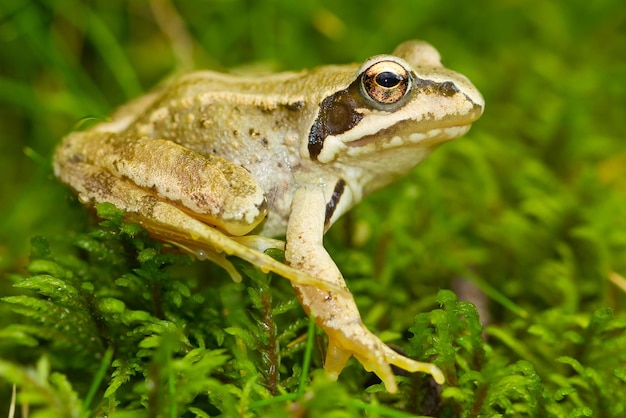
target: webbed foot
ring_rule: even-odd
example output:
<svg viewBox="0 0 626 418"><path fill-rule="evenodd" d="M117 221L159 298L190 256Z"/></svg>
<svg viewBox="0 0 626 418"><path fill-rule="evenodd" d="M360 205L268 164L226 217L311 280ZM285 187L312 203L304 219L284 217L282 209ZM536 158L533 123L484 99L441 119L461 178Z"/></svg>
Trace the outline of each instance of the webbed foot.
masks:
<svg viewBox="0 0 626 418"><path fill-rule="evenodd" d="M434 364L415 361L394 351L385 344L359 321L359 324L350 325L339 329L325 329L329 338L329 342L325 365L325 371L331 380L336 380L350 356L354 356L363 366L366 370L374 372L382 381L389 392L394 394L397 390L397 385L391 367L393 365L410 372L422 372L430 374L437 383L442 385L446 380L441 370Z"/></svg>

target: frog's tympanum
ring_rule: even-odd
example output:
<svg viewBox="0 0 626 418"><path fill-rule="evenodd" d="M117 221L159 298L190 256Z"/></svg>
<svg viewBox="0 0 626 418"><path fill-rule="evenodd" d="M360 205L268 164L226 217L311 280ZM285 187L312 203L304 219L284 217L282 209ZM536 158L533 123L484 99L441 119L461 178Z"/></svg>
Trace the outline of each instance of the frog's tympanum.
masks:
<svg viewBox="0 0 626 418"><path fill-rule="evenodd" d="M463 135L483 111L483 97L465 77L441 66L439 53L427 43L412 41L401 44L392 55L376 55L360 65L333 65L300 72L251 77L244 77L205 71L191 73L175 79L157 91L133 101L119 109L110 120L65 137L54 155L54 173L75 191L83 204L112 203L158 238L223 266L236 281L242 279L225 256L235 255L267 271L273 271L291 281L300 303L329 337L324 370L335 380L351 356L382 379L390 393L398 390L390 364L411 372L429 372L441 384L445 377L435 365L417 362L393 351L365 327L339 270L323 246L323 234L338 218L366 196L410 171L440 144ZM263 253L269 247L285 248L284 265ZM287 236L284 242L271 237Z"/></svg>

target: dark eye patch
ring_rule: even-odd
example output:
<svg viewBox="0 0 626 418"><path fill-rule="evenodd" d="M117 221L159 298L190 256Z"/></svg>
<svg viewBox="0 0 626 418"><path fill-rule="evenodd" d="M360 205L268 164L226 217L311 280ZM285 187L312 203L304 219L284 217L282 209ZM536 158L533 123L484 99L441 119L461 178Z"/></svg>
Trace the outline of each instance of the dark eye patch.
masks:
<svg viewBox="0 0 626 418"><path fill-rule="evenodd" d="M362 108L365 104L359 92L358 84L354 81L347 89L341 90L327 97L321 102L319 115L312 125L309 137L308 144L309 154L311 159L316 159L322 150L324 141L326 137L343 133L356 126L364 116L355 109Z"/></svg>

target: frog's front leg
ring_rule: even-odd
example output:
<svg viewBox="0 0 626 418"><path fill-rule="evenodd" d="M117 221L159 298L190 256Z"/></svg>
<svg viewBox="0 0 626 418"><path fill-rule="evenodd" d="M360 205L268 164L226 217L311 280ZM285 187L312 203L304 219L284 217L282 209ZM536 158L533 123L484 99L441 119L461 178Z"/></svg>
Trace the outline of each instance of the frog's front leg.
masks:
<svg viewBox="0 0 626 418"><path fill-rule="evenodd" d="M348 292L335 293L321 288L330 286L338 288L345 288L345 282L339 270L323 246L323 240L326 203L322 188L313 186L299 188L293 199L292 210L287 231L287 240L285 258L289 265L318 279L327 286L303 286L293 283L293 286L304 309L315 318L316 324L322 328L328 336L329 342L325 364L325 371L332 380L336 379L352 354L369 371L376 373L383 382L390 393L398 390L390 365L392 364L411 372L421 371L431 374L438 383L444 383L444 377L440 369L433 364L418 362L403 356L390 349L376 336L366 328L362 321L352 295Z"/></svg>

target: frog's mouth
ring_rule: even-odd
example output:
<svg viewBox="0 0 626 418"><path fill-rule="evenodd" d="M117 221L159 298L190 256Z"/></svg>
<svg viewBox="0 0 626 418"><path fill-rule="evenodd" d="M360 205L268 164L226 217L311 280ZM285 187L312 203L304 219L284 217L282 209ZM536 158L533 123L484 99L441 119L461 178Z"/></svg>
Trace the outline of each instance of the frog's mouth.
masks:
<svg viewBox="0 0 626 418"><path fill-rule="evenodd" d="M468 132L472 123L482 115L483 107L475 103L470 112L460 115L449 115L443 119L436 119L432 118L423 120L419 123L420 129L415 129L416 122L411 119L396 122L393 126L381 129L377 132L352 141L344 141L343 143L349 147L362 147L374 145L377 148L388 149L413 144L426 145L430 143L433 145L452 140L461 136Z"/></svg>

